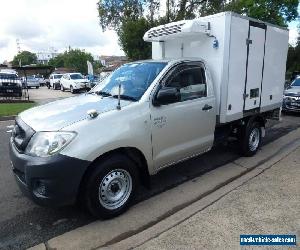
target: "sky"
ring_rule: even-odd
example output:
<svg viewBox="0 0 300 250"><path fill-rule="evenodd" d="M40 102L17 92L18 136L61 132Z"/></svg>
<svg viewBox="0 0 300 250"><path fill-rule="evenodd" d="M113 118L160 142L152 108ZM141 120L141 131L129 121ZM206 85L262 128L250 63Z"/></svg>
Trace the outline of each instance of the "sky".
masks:
<svg viewBox="0 0 300 250"><path fill-rule="evenodd" d="M99 24L99 20L97 10L97 0L1 0L0 23L0 64L5 60L10 61L17 52L17 38L19 41L21 50L28 50L32 52L47 52L53 49L53 48L59 52L65 51L68 47L84 49L94 55L125 55L118 43L118 38L116 34L113 30L108 30L103 32ZM290 43L294 43L297 36L297 22L292 22L289 27L290 29Z"/></svg>

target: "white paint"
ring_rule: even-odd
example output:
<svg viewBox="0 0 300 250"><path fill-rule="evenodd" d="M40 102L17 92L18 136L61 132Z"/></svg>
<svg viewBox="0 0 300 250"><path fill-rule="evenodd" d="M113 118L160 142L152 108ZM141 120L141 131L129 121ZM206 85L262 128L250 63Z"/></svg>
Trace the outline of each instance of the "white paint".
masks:
<svg viewBox="0 0 300 250"><path fill-rule="evenodd" d="M253 43L249 45L248 74L246 88L246 93L245 110L243 97L245 89L247 53L247 48L246 39L248 38L249 22L249 18L240 16L230 12L224 12L212 16L202 17L198 19L173 23L151 29L145 34L144 39L148 41L152 41L152 50L153 59L159 59L164 58L168 59L189 58L204 60L209 69L214 84L217 102L219 107L217 111L220 123L224 123L244 117L243 112L260 106L260 94L262 94L261 108L266 110L266 106L271 105L272 109L281 106L283 86L284 86L285 67L288 42L288 31L271 25L267 24L266 56L264 62L263 86L261 92L261 88L264 52L265 30L257 27L251 26L250 31L250 38ZM177 30L174 34L166 35L166 31L181 24L181 31ZM250 91L255 88L259 88L259 95L255 98L250 98ZM155 31L163 34L158 37L148 37ZM220 46L214 49L213 44L216 37ZM252 20L261 23L260 21L251 19ZM161 41L158 45L156 41ZM163 31L162 27L166 27Z"/></svg>

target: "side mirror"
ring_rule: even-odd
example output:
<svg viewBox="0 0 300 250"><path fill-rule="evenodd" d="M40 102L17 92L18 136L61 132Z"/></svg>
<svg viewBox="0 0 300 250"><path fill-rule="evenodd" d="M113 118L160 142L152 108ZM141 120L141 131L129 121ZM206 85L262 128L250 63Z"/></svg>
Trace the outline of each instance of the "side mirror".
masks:
<svg viewBox="0 0 300 250"><path fill-rule="evenodd" d="M163 87L163 88L159 90L153 102L153 105L156 106L169 104L177 102L181 101L180 100L180 93L178 89L174 87Z"/></svg>

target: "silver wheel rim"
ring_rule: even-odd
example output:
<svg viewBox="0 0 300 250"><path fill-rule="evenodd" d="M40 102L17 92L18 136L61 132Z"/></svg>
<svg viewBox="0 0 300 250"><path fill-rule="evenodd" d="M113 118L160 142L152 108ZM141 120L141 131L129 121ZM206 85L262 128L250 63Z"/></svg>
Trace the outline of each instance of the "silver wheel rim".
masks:
<svg viewBox="0 0 300 250"><path fill-rule="evenodd" d="M107 174L102 180L99 187L99 201L101 205L105 208L110 210L114 210L119 208L125 204L128 200L132 191L132 180L131 176L127 170L121 169L115 169Z"/></svg>
<svg viewBox="0 0 300 250"><path fill-rule="evenodd" d="M255 151L258 147L260 139L260 133L259 128L254 128L251 132L249 138L249 148L251 152Z"/></svg>

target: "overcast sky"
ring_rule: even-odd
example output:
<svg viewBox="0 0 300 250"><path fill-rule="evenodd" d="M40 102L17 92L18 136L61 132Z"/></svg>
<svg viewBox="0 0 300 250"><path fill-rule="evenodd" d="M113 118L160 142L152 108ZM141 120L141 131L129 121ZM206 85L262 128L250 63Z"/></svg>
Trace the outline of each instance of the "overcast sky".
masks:
<svg viewBox="0 0 300 250"><path fill-rule="evenodd" d="M17 48L16 39L19 39L20 45L22 50L28 50L34 52L47 52L52 47L62 53L69 45L74 48L81 48L95 55L124 55L119 46L117 36L114 31L109 30L103 33L99 25L98 15L96 6L97 0L3 0L1 1L0 22L0 63L6 60L12 60L13 56L17 53ZM297 35L297 31L295 21L290 27L290 41L292 42Z"/></svg>

